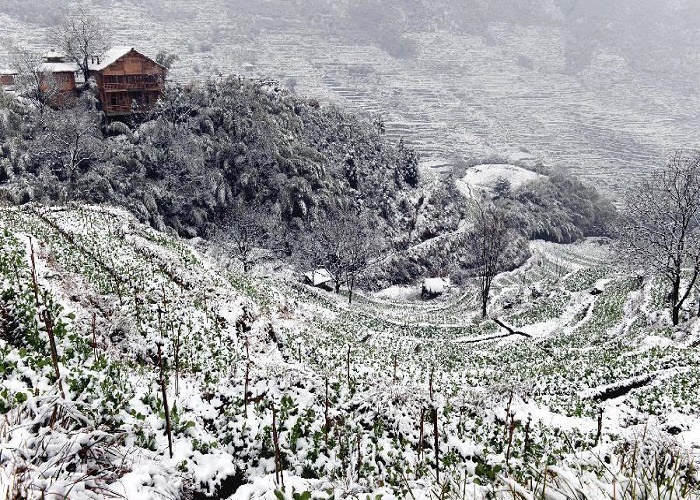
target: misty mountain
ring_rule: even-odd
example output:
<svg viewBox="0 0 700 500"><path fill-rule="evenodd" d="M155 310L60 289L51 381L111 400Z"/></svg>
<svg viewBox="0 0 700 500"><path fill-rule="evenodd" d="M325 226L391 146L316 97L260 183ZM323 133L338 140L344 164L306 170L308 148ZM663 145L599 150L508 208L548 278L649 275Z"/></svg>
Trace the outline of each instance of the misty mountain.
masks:
<svg viewBox="0 0 700 500"><path fill-rule="evenodd" d="M406 33L439 30L488 36L489 24L505 23L521 27L542 27L558 30L562 38L569 69L575 71L585 68L598 51L609 52L622 57L638 71L656 73L675 70L689 75L696 74L697 30L700 14L691 1L661 2L650 0L585 1L581 0L516 1L512 0L407 0L343 0L339 1L315 0L248 2L240 0L226 3L222 8L231 16L249 16L258 19L252 28L276 25L280 27L301 26L323 31L329 36L338 35L357 40L369 40L390 51L392 43L398 43ZM154 15L165 15L186 22L197 18L197 9L184 3L152 0L132 3L145 6ZM247 26L240 26L238 31L245 32Z"/></svg>
<svg viewBox="0 0 700 500"><path fill-rule="evenodd" d="M130 44L153 56L162 49L179 56L170 74L171 80L183 83L231 74L276 80L300 94L334 102L366 116L382 115L390 140L402 139L420 151L424 166L450 172L462 162L497 156L509 161L522 160L568 170L598 185L611 195L623 192L630 176L656 167L675 149L692 148L700 122L700 97L696 91L698 42L696 31L700 15L690 1L658 2L553 0L548 2L482 1L332 1L325 0L248 2L219 0L118 2L105 0L89 2L109 22L113 44ZM0 39L45 50L48 25L67 8L62 2L6 1L0 5ZM0 45L0 65L9 60L9 52Z"/></svg>

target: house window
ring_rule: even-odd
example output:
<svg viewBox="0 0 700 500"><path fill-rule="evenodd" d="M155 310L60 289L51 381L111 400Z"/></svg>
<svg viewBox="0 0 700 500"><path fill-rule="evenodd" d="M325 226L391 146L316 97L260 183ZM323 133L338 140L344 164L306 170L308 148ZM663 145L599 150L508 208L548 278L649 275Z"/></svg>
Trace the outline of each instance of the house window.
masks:
<svg viewBox="0 0 700 500"><path fill-rule="evenodd" d="M118 104L118 100L116 95L111 95L110 98L110 103L112 106L116 106Z"/></svg>

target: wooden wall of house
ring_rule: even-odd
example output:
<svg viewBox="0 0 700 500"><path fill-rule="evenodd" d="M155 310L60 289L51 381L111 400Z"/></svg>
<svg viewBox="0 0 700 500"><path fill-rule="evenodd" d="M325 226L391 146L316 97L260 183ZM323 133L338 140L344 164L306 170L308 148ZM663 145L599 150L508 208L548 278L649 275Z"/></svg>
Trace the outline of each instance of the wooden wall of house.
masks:
<svg viewBox="0 0 700 500"><path fill-rule="evenodd" d="M75 73L71 72L55 72L50 74L42 73L39 74L41 89L45 92L50 92L49 103L51 106L59 108L74 104L77 93L77 88L75 78Z"/></svg>
<svg viewBox="0 0 700 500"><path fill-rule="evenodd" d="M148 58L140 54L134 52L130 52L112 64L105 68L100 73L105 76L108 75L159 75L164 79L166 70Z"/></svg>
<svg viewBox="0 0 700 500"><path fill-rule="evenodd" d="M14 85L14 75L12 74L0 74L0 86L10 86Z"/></svg>
<svg viewBox="0 0 700 500"><path fill-rule="evenodd" d="M51 74L51 81L46 83L46 85L51 85L60 92L65 93L71 93L77 90L75 78L75 74L72 72L56 72Z"/></svg>
<svg viewBox="0 0 700 500"><path fill-rule="evenodd" d="M160 96L164 88L166 69L156 63L150 59L136 52L130 52L94 75L99 89L100 99L107 114L127 114L131 112L132 103L135 99L141 107L150 109Z"/></svg>

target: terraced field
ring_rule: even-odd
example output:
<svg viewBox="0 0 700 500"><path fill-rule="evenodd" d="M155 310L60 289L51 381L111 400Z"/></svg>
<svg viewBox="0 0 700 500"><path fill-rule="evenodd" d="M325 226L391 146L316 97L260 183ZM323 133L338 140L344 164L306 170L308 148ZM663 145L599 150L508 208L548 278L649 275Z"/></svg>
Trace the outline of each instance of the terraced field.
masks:
<svg viewBox="0 0 700 500"><path fill-rule="evenodd" d="M334 294L313 289L287 278L232 274L189 245L144 227L123 211L93 207L48 208L33 205L0 211L0 334L0 414L0 493L18 488L28 494L81 492L81 498L98 498L105 488L129 498L151 498L166 492L174 498L193 490L213 498L226 497L240 488L239 495L265 499L281 488L280 474L299 491L308 491L320 498L336 495L428 496L446 488L453 492L468 488L471 498L508 498L514 487L537 495L569 478L594 498L608 498L642 485L652 488L652 498L670 490L691 499L698 485L693 461L699 454L700 357L696 345L700 321L686 316L683 329L668 328L657 283L621 275L604 265L609 258L607 246L594 242L565 246L533 242L533 256L524 268L498 277L489 314L518 330L512 335L493 321L479 317L474 290L468 287L435 301L397 301L362 294L352 306ZM652 485L643 476L654 463L654 453L670 453L676 467ZM652 446L648 456L630 468L632 449ZM55 363L49 353L49 331L57 344ZM88 443L93 461L81 458ZM95 459L104 473L94 476ZM42 451L51 439L49 456Z"/></svg>
<svg viewBox="0 0 700 500"><path fill-rule="evenodd" d="M102 6L99 11L113 22L115 43L130 43L152 54L163 48L181 57L171 73L174 80L189 81L229 73L280 80L303 95L337 103L368 115L382 115L390 138L403 137L421 151L424 165L444 172L465 159L495 156L510 160L542 161L558 168L567 168L615 195L622 191L630 178L658 164L671 149L696 147L700 120L696 80L673 72L662 76L633 71L621 57L601 51L585 69L573 75L567 71L564 49L564 34L556 27L492 23L477 36L437 30L404 33L416 49L409 58L393 58L372 41L359 39L349 31L332 32L313 16L280 19L235 10L220 0L199 1L196 10L188 0L175 0L165 8L138 6L128 2ZM30 41L41 47L45 28L3 16L0 20L0 36L12 40L26 39L26 32L34 35ZM7 55L0 47L0 59Z"/></svg>

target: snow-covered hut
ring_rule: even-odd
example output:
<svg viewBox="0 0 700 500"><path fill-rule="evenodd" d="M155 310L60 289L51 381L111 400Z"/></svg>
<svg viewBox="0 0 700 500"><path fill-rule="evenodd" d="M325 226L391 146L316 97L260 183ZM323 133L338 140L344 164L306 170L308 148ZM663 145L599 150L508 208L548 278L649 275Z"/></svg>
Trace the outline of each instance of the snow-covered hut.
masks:
<svg viewBox="0 0 700 500"><path fill-rule="evenodd" d="M326 288L330 288L333 278L329 271L324 268L320 268L305 273L304 275L306 283L311 285L315 287Z"/></svg>
<svg viewBox="0 0 700 500"><path fill-rule="evenodd" d="M445 291L447 285L444 279L440 278L426 278L423 282L421 292L421 296L424 298L434 298L443 294Z"/></svg>

